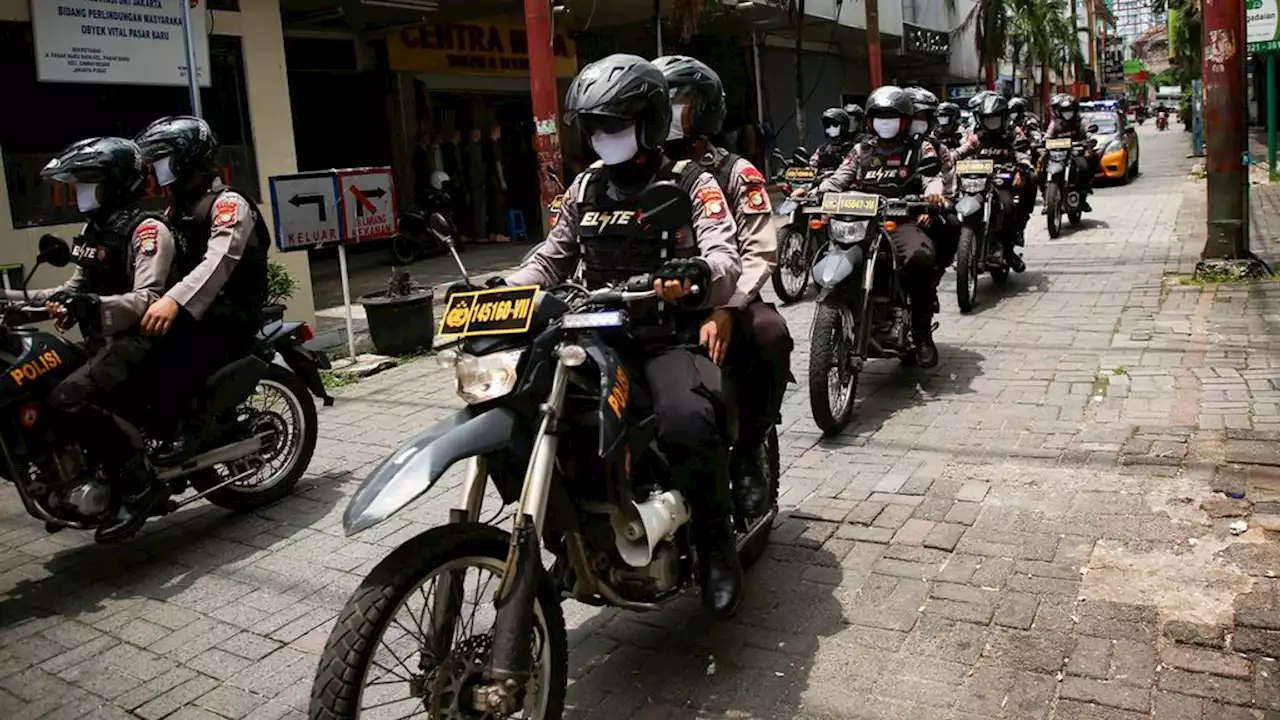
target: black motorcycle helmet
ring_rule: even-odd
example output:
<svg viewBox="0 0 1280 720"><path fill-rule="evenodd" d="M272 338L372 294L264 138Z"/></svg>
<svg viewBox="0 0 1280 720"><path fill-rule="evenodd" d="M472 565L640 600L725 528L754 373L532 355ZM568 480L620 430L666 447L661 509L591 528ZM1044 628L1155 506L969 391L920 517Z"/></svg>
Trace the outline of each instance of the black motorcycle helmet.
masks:
<svg viewBox="0 0 1280 720"><path fill-rule="evenodd" d="M662 72L652 63L639 56L627 54L613 54L584 67L571 83L565 96L564 121L571 126L579 127L588 139L597 131L615 133L634 123L638 146L642 150L657 150L668 137L671 119L671 106L668 86Z"/></svg>
<svg viewBox="0 0 1280 720"><path fill-rule="evenodd" d="M1021 97L1014 97L1009 100L1008 107L1011 120L1016 124L1021 122L1027 112L1028 105L1026 100Z"/></svg>
<svg viewBox="0 0 1280 720"><path fill-rule="evenodd" d="M978 132L985 134L1001 134L1007 129L1009 118L1009 103L1005 98L997 94L992 93L984 97L979 107L974 110Z"/></svg>
<svg viewBox="0 0 1280 720"><path fill-rule="evenodd" d="M684 122L684 133L686 137L710 137L720 132L726 115L725 93L721 79L716 72L702 61L686 56L672 55L657 58L653 63L661 72L668 84L671 106L686 105L690 108Z"/></svg>
<svg viewBox="0 0 1280 720"><path fill-rule="evenodd" d="M990 90L982 90L970 98L967 103L968 109L972 112L976 112L981 105L983 101L987 96L997 94Z"/></svg>
<svg viewBox="0 0 1280 720"><path fill-rule="evenodd" d="M848 133L848 139L855 139L865 130L865 113L862 107L855 103L851 103L844 106L844 111L849 116Z"/></svg>
<svg viewBox="0 0 1280 720"><path fill-rule="evenodd" d="M847 136L850 120L848 113L844 109L837 107L832 107L824 111L822 115L822 125L824 130L824 134L829 138L834 138L843 139ZM837 128L838 132L834 137L829 132L831 128Z"/></svg>
<svg viewBox="0 0 1280 720"><path fill-rule="evenodd" d="M1054 115L1061 120L1073 121L1079 118L1079 105L1077 100L1073 96L1063 93L1054 96L1051 100L1051 108ZM1066 114L1070 114L1069 118Z"/></svg>
<svg viewBox="0 0 1280 720"><path fill-rule="evenodd" d="M872 92L867 101L866 113L869 123L873 130L877 119L894 119L898 121L898 130L893 136L883 137L877 133L877 137L884 140L901 140L908 131L914 108L911 98L901 87L887 85L879 88Z"/></svg>
<svg viewBox="0 0 1280 720"><path fill-rule="evenodd" d="M72 144L53 157L41 171L41 177L49 182L82 186L97 185L96 198L99 208L110 212L136 201L144 191L148 174L142 150L132 140L118 137L99 137L82 140Z"/></svg>
<svg viewBox="0 0 1280 720"><path fill-rule="evenodd" d="M939 129L944 132L950 134L958 131L961 115L961 111L958 105L950 102L943 102L938 105L936 114L937 122Z"/></svg>
<svg viewBox="0 0 1280 720"><path fill-rule="evenodd" d="M216 158L219 148L218 139L206 121L195 116L170 116L155 121L139 134L135 139L147 162L154 166L157 161L165 158L169 158L169 170L175 179L185 179L216 172Z"/></svg>

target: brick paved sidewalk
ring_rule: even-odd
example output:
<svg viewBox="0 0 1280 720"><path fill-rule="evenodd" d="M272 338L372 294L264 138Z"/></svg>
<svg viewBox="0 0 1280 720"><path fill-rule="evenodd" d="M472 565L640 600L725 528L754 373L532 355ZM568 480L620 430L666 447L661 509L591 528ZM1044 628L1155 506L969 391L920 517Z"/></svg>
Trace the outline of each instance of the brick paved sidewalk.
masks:
<svg viewBox="0 0 1280 720"><path fill-rule="evenodd" d="M800 385L787 396L783 434L785 515L764 560L751 572L747 608L733 622L709 622L691 597L655 614L640 615L566 604L571 643L570 718L910 718L1207 719L1261 718L1280 707L1280 644L1280 551L1261 529L1280 516L1275 440L1280 434L1280 289L1273 285L1206 287L1180 283L1203 241L1203 185L1184 179L1186 163L1169 135L1143 131L1143 176L1130 186L1100 189L1084 225L1050 241L1038 215L1027 246L1028 271L998 289L982 280L979 310L960 317L949 279L944 285L940 366L928 373L874 361L863 378L855 423L840 438L821 439ZM354 538L342 537L341 514L359 479L406 436L457 407L449 377L422 360L340 390L338 405L321 412L322 440L308 476L294 496L254 514L237 516L201 503L156 523L124 547L99 547L72 531L51 535L24 514L12 489L0 490L0 717L302 718L319 652L347 595L376 562L402 541L444 520L456 477L403 514ZM794 372L806 375L811 302L784 310L798 342ZM1239 538L1226 528L1241 513L1253 528Z"/></svg>

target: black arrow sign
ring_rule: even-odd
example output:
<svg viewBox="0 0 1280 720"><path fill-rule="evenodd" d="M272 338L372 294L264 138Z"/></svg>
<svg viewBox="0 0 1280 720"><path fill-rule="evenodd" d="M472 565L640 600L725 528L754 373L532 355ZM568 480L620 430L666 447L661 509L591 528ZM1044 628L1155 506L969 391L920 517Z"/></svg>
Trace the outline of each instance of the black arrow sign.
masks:
<svg viewBox="0 0 1280 720"><path fill-rule="evenodd" d="M327 214L325 204L325 196L318 194L301 195L295 194L288 202L295 207L300 207L303 205L311 204L316 206L319 222L325 222L327 218Z"/></svg>
<svg viewBox="0 0 1280 720"><path fill-rule="evenodd" d="M357 200L356 209L357 217L363 217L366 210L372 214L376 211L372 203L367 198L373 198L380 199L387 194L383 188L377 187L371 190L367 190L353 186L350 189Z"/></svg>

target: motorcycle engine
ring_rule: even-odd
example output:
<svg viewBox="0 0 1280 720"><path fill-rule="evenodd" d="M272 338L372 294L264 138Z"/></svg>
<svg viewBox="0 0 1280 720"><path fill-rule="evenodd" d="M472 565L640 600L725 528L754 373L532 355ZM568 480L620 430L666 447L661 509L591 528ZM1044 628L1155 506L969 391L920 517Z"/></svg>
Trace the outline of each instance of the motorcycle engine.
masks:
<svg viewBox="0 0 1280 720"><path fill-rule="evenodd" d="M680 579L680 553L671 542L660 542L653 550L652 560L646 567L634 568L618 560L610 566L608 577L609 583L618 590L623 597L635 601L649 600L665 594L675 588Z"/></svg>
<svg viewBox="0 0 1280 720"><path fill-rule="evenodd" d="M94 518L109 508L111 499L111 488L93 476L86 464L84 456L78 445L69 445L58 450L37 471L38 480L32 488L36 495L44 494L52 512L59 516L71 513L86 518Z"/></svg>

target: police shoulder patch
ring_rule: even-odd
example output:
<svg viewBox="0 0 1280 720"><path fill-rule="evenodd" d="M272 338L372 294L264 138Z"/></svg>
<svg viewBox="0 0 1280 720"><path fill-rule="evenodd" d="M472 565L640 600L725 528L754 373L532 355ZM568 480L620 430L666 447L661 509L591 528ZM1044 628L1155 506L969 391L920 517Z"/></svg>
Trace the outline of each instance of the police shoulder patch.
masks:
<svg viewBox="0 0 1280 720"><path fill-rule="evenodd" d="M157 246L160 229L160 225L158 221L152 220L147 220L138 226L134 233L134 237L139 253L146 255L154 255L157 250Z"/></svg>
<svg viewBox="0 0 1280 720"><path fill-rule="evenodd" d="M761 172L753 165L748 164L739 174L743 182L749 184L765 184L765 178Z"/></svg>
<svg viewBox="0 0 1280 720"><path fill-rule="evenodd" d="M770 201L763 185L761 184L754 184L747 187L745 197L745 211L748 213L758 214L771 212Z"/></svg>
<svg viewBox="0 0 1280 720"><path fill-rule="evenodd" d="M218 200L214 207L212 215L212 225L214 228L231 225L239 219L240 213L240 204L235 198L225 197Z"/></svg>
<svg viewBox="0 0 1280 720"><path fill-rule="evenodd" d="M695 196L703 205L703 216L712 219L724 219L727 215L727 208L723 194L719 186L704 186L696 191Z"/></svg>

